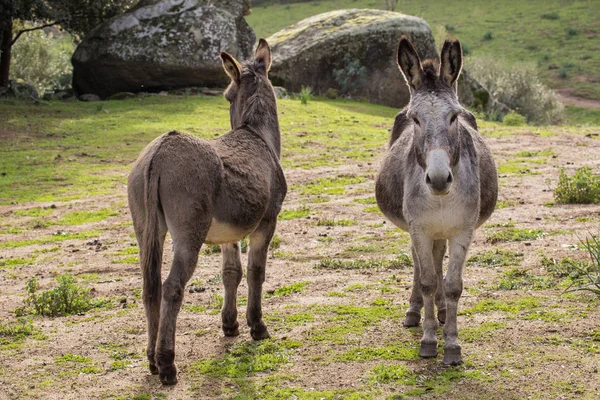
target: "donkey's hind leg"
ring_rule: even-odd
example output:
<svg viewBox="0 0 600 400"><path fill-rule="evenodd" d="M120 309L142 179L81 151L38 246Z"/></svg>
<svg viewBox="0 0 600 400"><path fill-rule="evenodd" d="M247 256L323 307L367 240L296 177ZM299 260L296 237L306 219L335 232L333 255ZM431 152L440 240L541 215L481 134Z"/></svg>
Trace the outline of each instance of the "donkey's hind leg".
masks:
<svg viewBox="0 0 600 400"><path fill-rule="evenodd" d="M413 276L413 284L411 294L409 301L409 307L406 313L406 317L403 324L406 327L415 327L419 326L421 318L421 310L423 307L423 297L421 289L420 276L420 263L414 247L413 245L411 249L414 267Z"/></svg>
<svg viewBox="0 0 600 400"><path fill-rule="evenodd" d="M262 220L258 228L249 236L249 251L247 275L248 289L247 322L251 330L251 335L254 340L260 340L270 337L266 325L262 319L262 307L261 303L262 297L262 288L265 278L265 271L269 245L274 234L276 225L276 220Z"/></svg>
<svg viewBox="0 0 600 400"><path fill-rule="evenodd" d="M175 354L175 341L176 323L183 299L185 286L193 274L198 258L198 254L208 229L204 229L201 236L199 233L182 236L172 233L174 245L173 263L169 274L162 287L163 296L161 305L159 331L156 352L156 359L159 370L159 377L161 382L166 385L172 385L177 383L177 369L174 362Z"/></svg>
<svg viewBox="0 0 600 400"><path fill-rule="evenodd" d="M162 293L161 272L161 261L159 261L157 270L153 274L158 279L149 279L144 275L143 288L143 300L147 322L148 340L146 352L149 364L149 368L152 375L158 374L159 372L156 362L155 354L159 325ZM159 251L160 257L162 261L163 248L166 234L166 228L161 230L159 238L160 247ZM138 243L141 244L140 237L138 237Z"/></svg>
<svg viewBox="0 0 600 400"><path fill-rule="evenodd" d="M224 304L221 312L222 322L222 328L225 336L235 336L239 335L239 324L237 320L237 293L239 284L242 278L242 269L239 244L235 243L225 244L221 246L223 257L222 274L224 286Z"/></svg>
<svg viewBox="0 0 600 400"><path fill-rule="evenodd" d="M437 276L438 283L435 298L435 302L437 309L437 316L438 320L441 324L445 324L446 314L446 302L443 285L443 262L446 250L446 240L435 240L433 247L433 260Z"/></svg>

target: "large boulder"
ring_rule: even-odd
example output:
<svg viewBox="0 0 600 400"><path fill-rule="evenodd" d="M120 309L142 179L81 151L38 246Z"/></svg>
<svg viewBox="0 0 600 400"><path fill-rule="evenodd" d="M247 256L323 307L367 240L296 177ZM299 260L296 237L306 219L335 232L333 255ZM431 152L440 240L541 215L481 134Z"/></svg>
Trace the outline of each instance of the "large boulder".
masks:
<svg viewBox="0 0 600 400"><path fill-rule="evenodd" d="M398 108L405 105L409 99L408 87L397 66L396 53L399 40L402 35L407 35L422 59L429 58L439 59L431 31L427 23L423 19L394 12L370 9L349 9L329 12L308 18L276 33L267 39L273 51L273 63L270 74L273 81L291 91L298 92L302 86L310 86L317 94L324 94L331 88L354 98L363 98L371 102Z"/></svg>
<svg viewBox="0 0 600 400"><path fill-rule="evenodd" d="M228 83L228 79L221 66L219 51L224 50L241 59L248 58L252 53L255 35L244 19L244 2L239 0L221 0L217 2L210 0L143 0L131 10L106 22L95 29L79 44L72 58L74 68L73 86L78 95L92 93L104 98L119 92L157 91L192 86L222 87Z"/></svg>

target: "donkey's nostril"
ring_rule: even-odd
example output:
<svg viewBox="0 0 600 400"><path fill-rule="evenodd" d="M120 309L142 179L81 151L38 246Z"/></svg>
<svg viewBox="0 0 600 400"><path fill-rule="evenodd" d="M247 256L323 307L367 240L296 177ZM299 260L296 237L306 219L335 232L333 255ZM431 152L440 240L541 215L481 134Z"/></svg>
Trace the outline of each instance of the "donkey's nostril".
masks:
<svg viewBox="0 0 600 400"><path fill-rule="evenodd" d="M430 178L428 173L427 175L426 173L426 182L427 184L431 184L432 183Z"/></svg>
<svg viewBox="0 0 600 400"><path fill-rule="evenodd" d="M449 184L451 184L453 181L453 177L451 173L448 176L447 181L445 181Z"/></svg>

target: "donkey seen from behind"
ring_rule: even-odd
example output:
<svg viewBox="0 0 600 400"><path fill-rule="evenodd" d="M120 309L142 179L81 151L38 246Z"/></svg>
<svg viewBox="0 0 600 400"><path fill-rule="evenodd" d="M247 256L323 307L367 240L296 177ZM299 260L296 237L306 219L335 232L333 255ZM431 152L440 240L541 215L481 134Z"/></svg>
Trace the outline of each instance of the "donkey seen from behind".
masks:
<svg viewBox="0 0 600 400"><path fill-rule="evenodd" d="M146 147L136 161L128 181L128 199L139 248L143 279L143 296L148 328L147 354L151 373L158 374L162 384L176 384L177 370L174 363L176 319L182 303L185 285L193 274L202 243L221 244L223 259L224 304L222 310L222 328L226 336L238 336L237 307L237 289L243 275L238 241L249 234L249 250L247 274L248 288L247 322L253 339L269 338L269 334L262 318L261 301L268 247L274 234L278 214L287 191L286 183L280 163L280 133L275 95L267 74L271 65L271 51L266 41L261 39L253 58L240 64L229 54L221 52L223 67L232 80L224 95L230 103L231 132L212 141L202 140L190 135L173 131L158 137ZM161 266L164 242L167 231L171 233L173 244L173 264L166 280L161 283Z"/></svg>
<svg viewBox="0 0 600 400"><path fill-rule="evenodd" d="M459 42L447 40L443 45L440 63L430 60L422 62L408 39L403 35L398 47L397 62L410 88L411 96L409 104L396 118L391 137L389 150L382 164L376 183L376 199L381 210L394 224L410 233L414 266L414 282L404 326L419 326L423 305L425 310L420 351L421 357L435 357L437 353L436 331L438 326L434 312L434 302L437 307L437 319L444 324L444 364L458 364L462 362L457 327L457 306L463 287L462 275L466 257L475 230L490 217L495 207L498 192L496 167L490 151L478 133L475 117L458 103L456 83L462 68L462 51ZM442 267L448 241L449 247L449 265L445 278Z"/></svg>

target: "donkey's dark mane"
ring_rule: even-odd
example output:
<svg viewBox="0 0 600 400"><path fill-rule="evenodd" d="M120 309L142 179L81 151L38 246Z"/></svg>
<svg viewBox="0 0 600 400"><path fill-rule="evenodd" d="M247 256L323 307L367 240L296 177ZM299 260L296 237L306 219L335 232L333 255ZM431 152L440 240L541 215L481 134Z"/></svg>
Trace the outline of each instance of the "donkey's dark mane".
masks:
<svg viewBox="0 0 600 400"><path fill-rule="evenodd" d="M273 90L266 74L266 67L263 61L252 60L247 60L242 63L242 80L247 79L248 83L244 82L244 90L253 94L248 97L245 105L242 117L242 125L258 126L267 123L266 119L277 121L277 116L273 114L269 111L276 110L276 102ZM246 77L253 77L252 81Z"/></svg>
<svg viewBox="0 0 600 400"><path fill-rule="evenodd" d="M449 87L440 76L440 64L438 60L428 59L422 62L422 66L423 72L421 83L423 90L431 91L432 90L440 90L449 89Z"/></svg>

